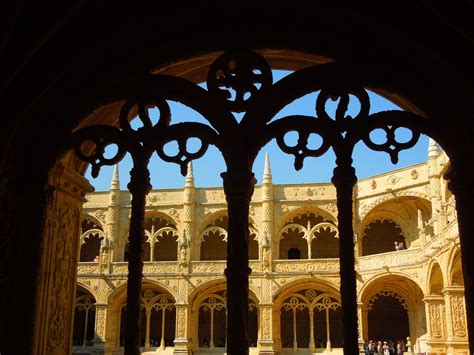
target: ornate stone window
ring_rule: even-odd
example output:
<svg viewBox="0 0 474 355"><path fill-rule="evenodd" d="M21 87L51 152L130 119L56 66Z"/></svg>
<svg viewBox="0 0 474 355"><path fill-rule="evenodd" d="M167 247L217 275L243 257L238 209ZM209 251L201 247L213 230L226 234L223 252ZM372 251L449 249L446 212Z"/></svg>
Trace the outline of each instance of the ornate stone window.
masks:
<svg viewBox="0 0 474 355"><path fill-rule="evenodd" d="M80 255L79 262L97 262L97 259L100 254L100 249L102 240L106 237L104 232L100 223L91 218L86 216L83 220L81 225L80 250Z"/></svg>
<svg viewBox="0 0 474 355"><path fill-rule="evenodd" d="M337 330L340 325L340 315L335 317L339 319L331 326L331 320L335 320L332 315L341 305L337 295L313 289L308 289L289 294L280 307L281 315L281 339L283 348L292 348L294 352L298 352L298 348L309 348L311 352L315 352L317 348L324 348L330 352L332 351L331 330ZM338 331L335 337L333 338L340 339L340 335ZM336 346L340 346L339 341Z"/></svg>
<svg viewBox="0 0 474 355"><path fill-rule="evenodd" d="M338 230L334 222L318 214L307 212L293 218L285 224L280 233L280 244L279 246L281 259L307 259L330 258L337 258L339 254ZM297 249L299 252L299 256L295 257L298 254Z"/></svg>
<svg viewBox="0 0 474 355"><path fill-rule="evenodd" d="M143 332L141 340L141 344L147 352L152 348L160 348L164 350L167 346L172 346L175 338L175 325L176 315L175 304L171 296L159 292L153 289L145 289L142 294L140 307L142 315L141 320ZM125 335L125 322L128 304L124 303L121 308L121 315L120 342L123 346Z"/></svg>

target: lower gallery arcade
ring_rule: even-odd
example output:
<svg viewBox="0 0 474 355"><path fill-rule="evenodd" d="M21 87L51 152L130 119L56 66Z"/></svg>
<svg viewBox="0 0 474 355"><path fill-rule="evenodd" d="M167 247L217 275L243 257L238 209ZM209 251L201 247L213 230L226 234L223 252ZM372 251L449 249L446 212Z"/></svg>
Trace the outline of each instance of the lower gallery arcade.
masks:
<svg viewBox="0 0 474 355"><path fill-rule="evenodd" d="M431 143L428 162L358 181L355 217L359 336L360 345L370 340L402 341L406 352L467 353L468 346L463 282L454 199L442 177L447 161L446 155ZM338 235L334 187L330 184L275 185L271 182L270 167L267 158L263 184L256 187L249 214L250 242L249 343L251 352L256 354L308 352L317 353L342 353L342 314L339 288ZM164 353L224 353L226 344L226 283L224 274L226 253L227 219L224 194L221 188L196 189L190 168L184 189L154 190L148 195L145 222L146 246L141 311L141 344L143 352ZM128 192L119 190L119 175L116 167L110 191L88 194L83 209L74 315L73 353L122 354L125 328L128 233L130 198ZM405 244L406 248L395 248L395 242Z"/></svg>

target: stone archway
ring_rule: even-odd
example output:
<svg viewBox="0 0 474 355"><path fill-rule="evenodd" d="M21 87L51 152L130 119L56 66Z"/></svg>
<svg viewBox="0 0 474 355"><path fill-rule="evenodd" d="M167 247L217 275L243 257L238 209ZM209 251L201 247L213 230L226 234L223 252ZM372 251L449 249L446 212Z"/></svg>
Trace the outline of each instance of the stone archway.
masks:
<svg viewBox="0 0 474 355"><path fill-rule="evenodd" d="M385 341L405 341L410 334L409 331L409 322L406 303L402 300L400 300L400 296L392 292L383 292L383 291L373 296L374 297L368 302L372 302L368 308L368 339L378 341L380 340Z"/></svg>
<svg viewBox="0 0 474 355"><path fill-rule="evenodd" d="M406 343L409 336L414 351L422 351L427 333L427 329L424 296L422 289L417 283L405 275L399 274L392 274L388 275L381 275L370 280L365 284L360 292L360 320L363 340L401 340ZM371 339L376 336L379 339Z"/></svg>
<svg viewBox="0 0 474 355"><path fill-rule="evenodd" d="M342 316L339 292L331 287L322 283L308 282L301 280L280 291L274 302L274 313L278 314L277 325L274 330L274 336L277 342L276 348L286 352L306 351L315 352L316 349L330 351L334 348L340 348L342 344Z"/></svg>

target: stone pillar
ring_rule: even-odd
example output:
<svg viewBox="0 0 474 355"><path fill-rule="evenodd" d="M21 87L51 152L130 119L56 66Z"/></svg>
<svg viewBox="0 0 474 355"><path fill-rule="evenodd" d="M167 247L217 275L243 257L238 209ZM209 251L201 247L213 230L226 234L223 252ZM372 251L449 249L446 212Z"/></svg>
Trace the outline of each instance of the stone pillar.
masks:
<svg viewBox="0 0 474 355"><path fill-rule="evenodd" d="M448 186L455 196L460 243L462 256L462 267L464 279L465 305L469 347L471 353L474 353L474 277L474 258L468 256L474 249L474 240L472 237L474 234L474 220L470 212L474 198L474 185L472 182L472 176L470 172L471 165L469 161L463 161L463 157L461 153L456 153L455 157L462 160L456 161L452 160L453 169L446 175L449 180Z"/></svg>
<svg viewBox="0 0 474 355"><path fill-rule="evenodd" d="M359 302L357 304L358 324L358 334L359 350L363 350L363 348L364 340L368 340L366 335L365 337L364 335L364 327L367 327L367 324L365 323L366 319L364 319L363 308L363 303Z"/></svg>
<svg viewBox="0 0 474 355"><path fill-rule="evenodd" d="M368 336L368 311L364 306L361 310L361 321L362 335L363 339L368 341L370 340Z"/></svg>
<svg viewBox="0 0 474 355"><path fill-rule="evenodd" d="M57 355L70 354L72 349L72 338L76 283L76 277L79 254L79 246L82 206L85 201L85 194L94 190L84 177L61 164L57 164L50 174L49 183L54 190L48 204L46 215L42 250L42 256L38 278L35 336L34 354Z"/></svg>
<svg viewBox="0 0 474 355"><path fill-rule="evenodd" d="M189 341L190 336L189 331L189 323L188 304L184 303L175 303L176 311L176 334L174 344L174 354L192 354L191 345Z"/></svg>
<svg viewBox="0 0 474 355"><path fill-rule="evenodd" d="M273 310L273 304L264 303L263 305L261 302L259 310L259 319L260 328L259 351L259 355L275 354L274 344L272 335L273 333L273 322L275 321L273 318L274 313Z"/></svg>
<svg viewBox="0 0 474 355"><path fill-rule="evenodd" d="M355 169L351 166L351 159L338 157L336 161L338 165L334 170L332 181L336 189L337 196L339 243L340 277L341 283L340 287L341 295L343 330L344 352L348 354L355 354L359 352L358 338L357 334L358 330L357 317L357 291L355 265L354 250L353 209L353 188L357 180L355 173Z"/></svg>
<svg viewBox="0 0 474 355"><path fill-rule="evenodd" d="M227 281L227 353L230 355L243 355L248 354L248 300L249 278L250 271L249 264L248 248L249 228L248 220L249 212L249 205L254 189L255 179L253 174L236 170L236 172L228 172L220 174L224 181L224 188L228 205L228 222L227 261L226 275Z"/></svg>
<svg viewBox="0 0 474 355"><path fill-rule="evenodd" d="M109 193L109 202L106 221L106 236L109 240L113 249L121 247L119 244L119 240L120 204L120 193L121 195L119 178L118 163L114 167L114 171ZM119 261L115 256L115 261ZM119 251L117 254L121 254Z"/></svg>
<svg viewBox="0 0 474 355"><path fill-rule="evenodd" d="M444 341L443 340L445 337L445 326L443 321L444 317L444 300L442 296L438 295L427 295L423 300L425 305L427 326L428 336L428 343Z"/></svg>
<svg viewBox="0 0 474 355"><path fill-rule="evenodd" d="M95 319L95 336L93 342L94 343L93 347L92 354L97 355L101 355L106 354L106 332L107 310L107 303L96 303L95 308L96 312Z"/></svg>
<svg viewBox="0 0 474 355"><path fill-rule="evenodd" d="M467 341L466 315L465 310L464 290L463 287L455 286L443 288L442 293L444 297L446 313L446 322L448 337L448 342L453 341Z"/></svg>

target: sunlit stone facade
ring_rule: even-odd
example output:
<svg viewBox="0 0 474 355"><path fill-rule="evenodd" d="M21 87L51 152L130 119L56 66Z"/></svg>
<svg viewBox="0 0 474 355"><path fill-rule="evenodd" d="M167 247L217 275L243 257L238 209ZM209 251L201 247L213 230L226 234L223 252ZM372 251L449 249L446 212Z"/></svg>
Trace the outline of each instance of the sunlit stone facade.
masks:
<svg viewBox="0 0 474 355"><path fill-rule="evenodd" d="M407 351L420 352L467 353L467 332L460 250L454 198L442 176L450 164L446 156L431 140L427 162L361 180L354 187L354 214L360 341L392 339L405 341ZM252 354L292 353L304 349L314 352L341 353L342 327L339 287L337 212L335 190L331 183L277 185L272 183L269 160L267 156L262 184L256 186L251 203L249 253L251 266L249 301L249 340ZM144 352L189 354L225 351L226 284L224 275L226 252L227 221L225 195L222 188L195 188L191 165L183 189L154 190L148 195L145 221L146 239L142 311L142 343ZM114 354L122 352L123 324L126 300L128 222L130 214L130 193L119 190L119 175L116 167L110 191L91 193L84 204L80 256L77 277L77 302L74 326L74 351ZM395 242L403 242L408 249L396 251Z"/></svg>

